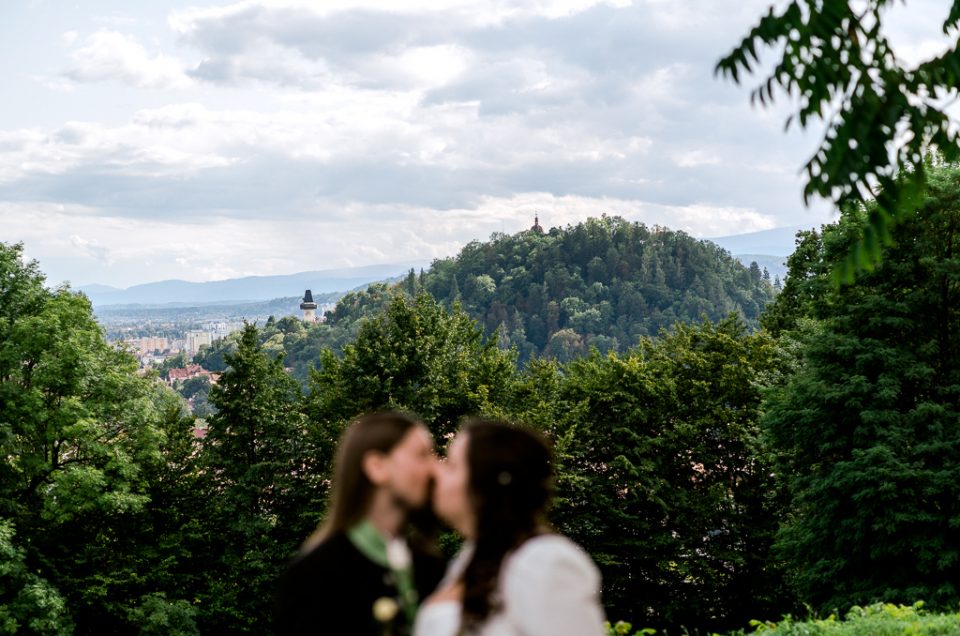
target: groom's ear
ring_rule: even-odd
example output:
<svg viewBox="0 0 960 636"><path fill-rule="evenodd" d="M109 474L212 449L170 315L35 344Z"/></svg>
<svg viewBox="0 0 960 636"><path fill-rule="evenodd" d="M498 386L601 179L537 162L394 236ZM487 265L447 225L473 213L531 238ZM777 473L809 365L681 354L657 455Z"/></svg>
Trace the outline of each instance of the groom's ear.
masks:
<svg viewBox="0 0 960 636"><path fill-rule="evenodd" d="M384 484L388 480L387 457L385 454L378 451L368 451L362 456L361 468L367 478L373 485L378 487Z"/></svg>

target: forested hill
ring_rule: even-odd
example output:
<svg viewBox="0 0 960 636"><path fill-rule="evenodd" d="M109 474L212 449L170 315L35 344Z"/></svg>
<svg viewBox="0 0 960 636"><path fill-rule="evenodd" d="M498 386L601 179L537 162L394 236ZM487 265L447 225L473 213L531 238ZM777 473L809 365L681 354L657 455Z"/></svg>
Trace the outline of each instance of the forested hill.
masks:
<svg viewBox="0 0 960 636"><path fill-rule="evenodd" d="M685 233L626 221L620 217L601 216L567 228L553 228L544 233L531 230L512 235L494 234L488 242L471 241L456 257L434 261L430 269L399 284L412 293L422 288L449 304L456 301L491 334L497 332L502 346L516 345L523 360L536 353L567 360L595 347L602 351L623 350L636 344L639 336L652 335L678 321L718 320L733 312L739 312L748 325L754 326L762 309L775 295L768 276L758 266L744 267L726 251L709 242L696 240ZM368 311L371 299L362 292L346 296L327 317L329 325L354 322L357 312Z"/></svg>

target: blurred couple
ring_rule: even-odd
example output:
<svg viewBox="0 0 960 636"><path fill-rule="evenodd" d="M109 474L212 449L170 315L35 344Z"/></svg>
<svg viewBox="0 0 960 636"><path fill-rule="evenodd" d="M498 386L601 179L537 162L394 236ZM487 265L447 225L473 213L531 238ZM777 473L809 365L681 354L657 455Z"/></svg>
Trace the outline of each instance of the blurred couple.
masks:
<svg viewBox="0 0 960 636"><path fill-rule="evenodd" d="M433 438L420 420L400 412L381 412L360 417L348 426L340 442L334 468L331 505L326 521L305 543L281 579L277 596L277 627L281 636L602 636L604 617L600 599L600 574L589 556L576 544L551 529L545 519L552 492L553 462L550 449L540 435L504 422L478 419L468 421L448 447L445 460L436 460ZM417 519L431 510L464 539L462 548L449 565L443 563L435 546L435 534L418 528Z"/></svg>

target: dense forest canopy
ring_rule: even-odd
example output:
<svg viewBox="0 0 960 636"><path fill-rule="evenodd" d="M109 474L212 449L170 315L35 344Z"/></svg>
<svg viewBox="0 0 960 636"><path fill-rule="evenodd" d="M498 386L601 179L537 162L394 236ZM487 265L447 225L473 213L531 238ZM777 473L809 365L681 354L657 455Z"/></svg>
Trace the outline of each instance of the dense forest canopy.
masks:
<svg viewBox="0 0 960 636"><path fill-rule="evenodd" d="M283 351L296 376L306 382L309 362L315 362L322 346L339 350L357 334L359 322L383 310L395 292L413 297L422 289L449 308L457 303L502 348L516 347L521 364L538 355L565 361L587 354L592 349L622 352L637 344L642 336L652 336L677 322L717 321L736 312L750 329L756 328L762 308L776 296L769 274L755 264L747 268L726 251L709 242L697 240L684 233L627 221L618 217L602 216L565 228L553 228L546 232L531 230L512 235L494 234L488 242L471 241L456 257L434 261L429 270L411 273L395 285L377 284L345 295L319 325L302 325L289 317L267 323L262 332L268 347ZM216 344L197 358L208 371L223 370L223 350L235 345L230 340Z"/></svg>
<svg viewBox="0 0 960 636"><path fill-rule="evenodd" d="M762 309L775 296L771 282L758 267L747 268L720 247L659 226L651 227L604 215L564 229L554 228L545 233L532 230L513 235L494 234L489 242L471 242L454 258L435 261L419 283L436 298L456 301L490 333L499 332L499 338L517 347L523 360L532 355L550 355L564 361L587 352L592 346L602 351L623 351L635 345L641 336L651 336L678 321L695 322L704 317L716 321L735 311L750 325L755 325Z"/></svg>

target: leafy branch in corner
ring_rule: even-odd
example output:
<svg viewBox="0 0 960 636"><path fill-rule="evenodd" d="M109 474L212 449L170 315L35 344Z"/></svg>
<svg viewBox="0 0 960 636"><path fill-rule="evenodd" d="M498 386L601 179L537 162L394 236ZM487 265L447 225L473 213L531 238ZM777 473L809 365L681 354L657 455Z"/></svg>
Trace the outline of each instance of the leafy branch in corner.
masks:
<svg viewBox="0 0 960 636"><path fill-rule="evenodd" d="M744 76L758 71L763 47L782 51L781 58L764 82L751 92L751 103L772 104L778 88L799 101L799 109L786 119L785 130L797 121L802 129L817 119L827 125L820 147L804 166L806 178L803 190L805 204L815 195L831 200L841 212L862 205L869 211L860 238L834 272L839 279L849 283L858 270L872 270L881 258L882 246L892 244L891 231L894 224L914 212L920 203L929 153L935 149L947 163L960 159L960 145L957 128L946 112L960 85L960 49L957 42L944 53L909 69L897 58L881 28L884 9L893 4L892 0L843 1L835 0L794 0L778 13L772 8L727 56L719 61L714 71L739 84ZM960 0L955 0L941 29L956 38L960 21Z"/></svg>

